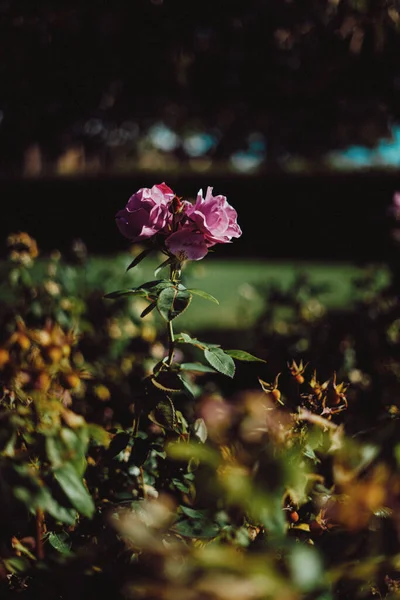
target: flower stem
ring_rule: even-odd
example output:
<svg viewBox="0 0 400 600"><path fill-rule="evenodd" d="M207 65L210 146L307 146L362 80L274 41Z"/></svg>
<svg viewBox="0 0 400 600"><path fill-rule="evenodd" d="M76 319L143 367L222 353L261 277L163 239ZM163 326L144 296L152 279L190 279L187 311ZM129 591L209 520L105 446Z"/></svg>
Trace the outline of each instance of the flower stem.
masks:
<svg viewBox="0 0 400 600"><path fill-rule="evenodd" d="M171 264L170 271L170 281L174 284L178 284L180 280L181 276L181 274L182 264L178 261L179 262L174 262Z"/></svg>
<svg viewBox="0 0 400 600"><path fill-rule="evenodd" d="M173 358L174 350L174 337L173 326L172 321L168 321L168 337L169 351L168 358L166 364L169 366L171 366Z"/></svg>
<svg viewBox="0 0 400 600"><path fill-rule="evenodd" d="M169 350L168 357L166 363L169 366L171 366L173 358L174 350L174 337L173 326L172 321L168 321L168 340ZM178 261L172 263L170 267L170 281L174 284L178 284L180 280L181 274L181 270L182 266L180 262Z"/></svg>

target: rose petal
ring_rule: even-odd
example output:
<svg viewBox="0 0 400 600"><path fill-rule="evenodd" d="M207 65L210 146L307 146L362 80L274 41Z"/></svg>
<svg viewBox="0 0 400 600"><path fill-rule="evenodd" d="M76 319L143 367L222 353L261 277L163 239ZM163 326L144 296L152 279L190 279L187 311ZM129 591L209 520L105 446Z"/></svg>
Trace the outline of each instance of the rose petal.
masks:
<svg viewBox="0 0 400 600"><path fill-rule="evenodd" d="M189 229L182 229L170 235L165 241L166 246L170 252L182 262L185 260L199 260L205 257L209 249L203 234Z"/></svg>

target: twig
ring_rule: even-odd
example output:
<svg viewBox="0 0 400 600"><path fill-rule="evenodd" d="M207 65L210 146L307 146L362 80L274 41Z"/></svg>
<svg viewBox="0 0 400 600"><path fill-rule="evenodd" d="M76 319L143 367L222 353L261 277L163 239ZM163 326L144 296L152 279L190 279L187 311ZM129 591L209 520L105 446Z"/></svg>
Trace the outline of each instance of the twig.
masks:
<svg viewBox="0 0 400 600"><path fill-rule="evenodd" d="M44 526L44 514L41 509L37 509L36 514L36 551L38 560L43 560L45 555L44 552L43 540Z"/></svg>
<svg viewBox="0 0 400 600"><path fill-rule="evenodd" d="M331 429L336 430L338 426L333 422L328 420L305 409L300 408L297 416L299 420L308 421L326 429Z"/></svg>

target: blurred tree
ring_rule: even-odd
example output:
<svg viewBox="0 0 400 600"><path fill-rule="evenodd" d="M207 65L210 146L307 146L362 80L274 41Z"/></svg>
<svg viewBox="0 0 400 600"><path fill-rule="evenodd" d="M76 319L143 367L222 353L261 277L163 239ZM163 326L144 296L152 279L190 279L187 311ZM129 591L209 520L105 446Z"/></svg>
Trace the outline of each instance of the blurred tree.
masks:
<svg viewBox="0 0 400 600"><path fill-rule="evenodd" d="M84 4L65 0L0 0L0 159L4 169L12 169L22 164L24 154L38 143L47 159L55 158L70 144L82 144L88 156L100 154L105 164L115 148L122 145L135 154L140 135L156 122L162 122L182 136L188 130L210 131L214 141L207 152L217 159L224 159L236 152L267 143L268 166L274 166L288 153L318 159L324 152L354 144L372 146L383 137L390 137L390 126L400 119L400 35L400 4L398 0L223 0L217 3L206 0L195 3L182 0L89 1ZM182 144L169 149L178 159L186 157Z"/></svg>

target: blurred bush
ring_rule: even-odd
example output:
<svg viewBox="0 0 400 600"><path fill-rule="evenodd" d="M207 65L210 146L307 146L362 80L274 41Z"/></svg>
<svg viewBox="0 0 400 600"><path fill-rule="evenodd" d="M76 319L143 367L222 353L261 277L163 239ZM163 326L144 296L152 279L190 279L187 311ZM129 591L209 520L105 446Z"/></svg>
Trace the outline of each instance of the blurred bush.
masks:
<svg viewBox="0 0 400 600"><path fill-rule="evenodd" d="M8 236L8 261L2 268L0 295L0 421L0 590L2 598L82 600L91 597L216 600L397 598L400 584L399 480L400 440L399 305L396 272L385 286L378 286L373 265L354 283L355 309L334 313L321 302L323 290L301 275L284 291L278 284L258 289L266 305L252 329L236 341L268 362L243 363L228 383L217 372L193 372L189 395L175 390L172 410L151 410L139 423L134 423L135 405L144 401L143 380L166 352L156 318L139 318L144 307L125 296L111 302L103 297L116 280L124 285L123 266L117 259L91 275L84 244L76 239L69 254L40 257L40 246L24 232ZM182 360L196 362L196 349L181 353Z"/></svg>

